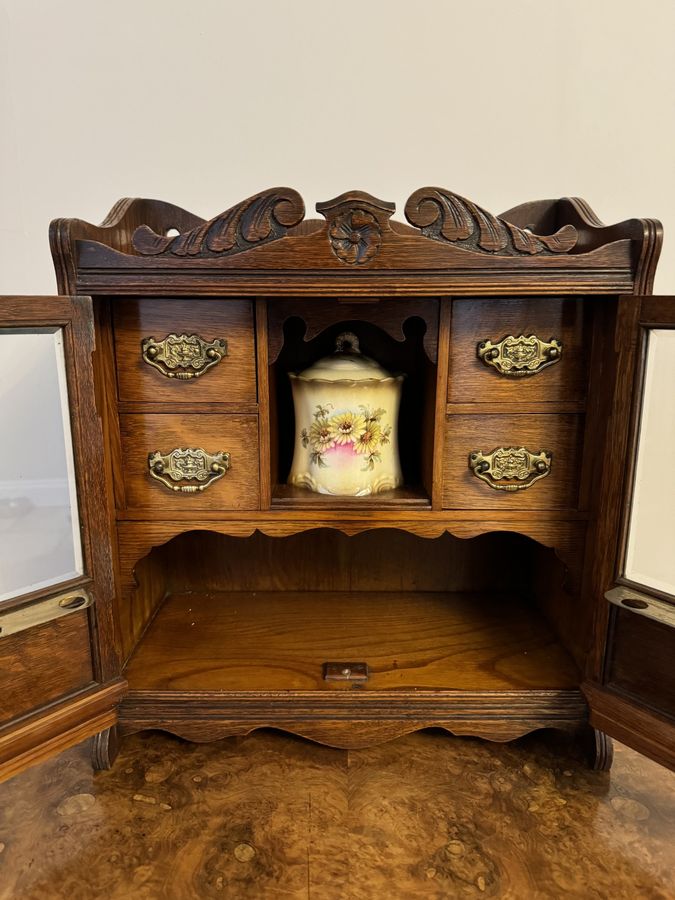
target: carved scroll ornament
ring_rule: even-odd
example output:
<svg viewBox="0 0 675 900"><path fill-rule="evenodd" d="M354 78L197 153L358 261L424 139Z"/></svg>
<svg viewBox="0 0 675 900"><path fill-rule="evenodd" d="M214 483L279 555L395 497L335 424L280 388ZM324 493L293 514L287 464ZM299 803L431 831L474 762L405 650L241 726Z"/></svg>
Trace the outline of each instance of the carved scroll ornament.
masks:
<svg viewBox="0 0 675 900"><path fill-rule="evenodd" d="M554 234L549 236L538 235L500 219L463 197L439 188L427 187L415 191L406 203L405 214L410 224L421 229L423 235L434 240L452 243L464 249L506 256L567 253L574 248L578 239L577 229L570 225L565 225Z"/></svg>
<svg viewBox="0 0 675 900"><path fill-rule="evenodd" d="M133 233L132 244L140 254L149 256L170 255L181 257L208 257L235 254L284 236L290 228L302 221L305 212L303 200L297 192L289 188L274 188L260 193L234 206L225 212L189 231L174 236L157 234L144 224Z"/></svg>

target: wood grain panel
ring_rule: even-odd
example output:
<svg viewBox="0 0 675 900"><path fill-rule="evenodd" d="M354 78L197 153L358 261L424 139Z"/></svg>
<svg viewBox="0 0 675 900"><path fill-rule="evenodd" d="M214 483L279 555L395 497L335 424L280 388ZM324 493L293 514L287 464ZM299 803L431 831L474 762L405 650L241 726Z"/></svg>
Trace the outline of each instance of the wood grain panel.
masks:
<svg viewBox="0 0 675 900"><path fill-rule="evenodd" d="M185 690L224 691L289 690L352 691L351 682L326 682L321 674L324 661L367 662L372 674L360 690L444 689L449 690L569 689L579 685L577 668L535 609L510 595L402 592L303 592L226 592L176 594L169 597L153 621L126 670L130 690L157 691Z"/></svg>
<svg viewBox="0 0 675 900"><path fill-rule="evenodd" d="M446 425L444 463L444 508L554 509L573 508L577 507L584 417L576 415L553 415L473 415L449 416ZM497 447L524 446L535 453L545 449L553 454L550 474L524 490L509 492L494 489L473 474L468 465L469 454L476 449L488 453Z"/></svg>
<svg viewBox="0 0 675 900"><path fill-rule="evenodd" d="M675 728L675 680L672 675L675 652L675 629L665 624L654 621L626 610L619 609L616 613L609 640L607 682L608 686L630 694L662 714L673 717Z"/></svg>
<svg viewBox="0 0 675 900"><path fill-rule="evenodd" d="M259 503L258 422L256 416L224 415L128 415L120 417L122 448L127 506L147 509L153 518L172 516L186 511L194 518L195 511L214 509L258 509ZM202 492L195 494L173 492L151 476L148 469L148 454L155 451L165 454L176 448L201 448L211 453L225 451L230 453L230 470Z"/></svg>
<svg viewBox="0 0 675 900"><path fill-rule="evenodd" d="M118 300L113 305L119 396L122 401L161 401L173 405L185 406L197 402L256 403L256 375L255 344L252 302L247 300L164 299ZM185 381L167 377L143 360L141 353L141 340L148 337L161 340L171 333L196 333L208 341L219 338L227 341L228 355L199 377Z"/></svg>
<svg viewBox="0 0 675 900"><path fill-rule="evenodd" d="M403 531L378 529L349 537L332 529L326 528L283 538L272 538L258 532L246 538L229 537L211 532L189 532L154 550L136 568L136 577L143 590L152 584L154 570L163 567L166 593L218 591L226 585L239 591L401 591L405 592L490 591L516 590L525 586L538 563L547 574L547 592L565 579L563 567L553 552L520 535L505 533L484 535L468 541L446 534L433 540L417 537ZM485 565L485 561L498 557L501 561L499 568Z"/></svg>
<svg viewBox="0 0 675 900"><path fill-rule="evenodd" d="M80 689L93 681L93 674L87 611L73 613L52 621L0 639L0 722L6 722L15 717L24 715L69 693Z"/></svg>
<svg viewBox="0 0 675 900"><path fill-rule="evenodd" d="M589 366L590 304L579 300L553 297L535 297L524 299L475 300L453 300L451 343L448 383L448 403L492 403L513 402L526 409L528 403L565 401L582 402L586 394L587 371ZM504 376L477 358L478 342L488 339L495 343L510 335L516 336L535 334L544 341L554 338L562 341L563 351L559 361L533 375L516 377Z"/></svg>

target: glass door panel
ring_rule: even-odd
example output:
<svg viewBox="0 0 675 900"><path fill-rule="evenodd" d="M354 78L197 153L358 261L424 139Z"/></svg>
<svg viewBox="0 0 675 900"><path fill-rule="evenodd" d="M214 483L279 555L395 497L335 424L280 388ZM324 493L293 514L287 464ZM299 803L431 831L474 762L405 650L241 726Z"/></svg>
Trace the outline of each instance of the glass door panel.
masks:
<svg viewBox="0 0 675 900"><path fill-rule="evenodd" d="M647 355L638 447L625 567L625 576L628 580L652 589L675 596L675 329L653 328L648 331Z"/></svg>
<svg viewBox="0 0 675 900"><path fill-rule="evenodd" d="M82 574L83 569L62 328L0 328L0 473L0 602L69 580Z"/></svg>

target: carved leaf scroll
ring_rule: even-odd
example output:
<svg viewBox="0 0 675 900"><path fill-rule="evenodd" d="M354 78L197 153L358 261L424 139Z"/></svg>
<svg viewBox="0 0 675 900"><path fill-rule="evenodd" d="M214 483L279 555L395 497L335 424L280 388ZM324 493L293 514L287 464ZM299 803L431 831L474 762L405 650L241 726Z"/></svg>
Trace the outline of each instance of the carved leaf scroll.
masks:
<svg viewBox="0 0 675 900"><path fill-rule="evenodd" d="M423 235L435 240L451 242L465 249L502 255L565 253L574 248L578 239L577 230L571 225L565 225L554 234L547 236L537 235L494 216L471 201L443 189L428 187L415 191L408 200L405 207L405 215L410 224L421 229Z"/></svg>
<svg viewBox="0 0 675 900"><path fill-rule="evenodd" d="M154 256L166 254L181 257L208 257L235 254L284 236L290 228L302 221L305 211L303 200L297 192L289 188L274 188L260 193L234 206L225 212L187 232L173 236L164 236L156 233L145 224L137 228L132 239L133 247L143 255Z"/></svg>

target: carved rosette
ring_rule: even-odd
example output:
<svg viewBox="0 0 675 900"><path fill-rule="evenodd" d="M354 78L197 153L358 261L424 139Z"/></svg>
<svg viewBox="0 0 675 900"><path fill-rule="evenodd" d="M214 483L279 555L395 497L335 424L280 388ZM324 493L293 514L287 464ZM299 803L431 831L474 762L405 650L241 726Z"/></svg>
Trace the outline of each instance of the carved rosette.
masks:
<svg viewBox="0 0 675 900"><path fill-rule="evenodd" d="M140 254L148 256L169 255L181 257L209 257L231 255L283 237L289 229L302 221L305 212L303 200L297 192L289 188L274 188L260 193L240 203L223 213L191 230L175 236L165 236L157 234L145 224L137 228L132 239L133 246Z"/></svg>
<svg viewBox="0 0 675 900"><path fill-rule="evenodd" d="M378 199L363 192L356 191L343 194L332 200L316 204L317 211L326 217L328 225L328 238L332 251L340 261L349 265L361 265L369 263L378 253L382 244L383 232L390 229L389 219L395 210L395 205Z"/></svg>
<svg viewBox="0 0 675 900"><path fill-rule="evenodd" d="M578 239L577 229L570 225L565 225L554 234L547 236L537 235L494 216L471 201L443 189L428 187L419 189L410 196L405 207L405 215L410 224L420 229L424 236L442 242L449 242L464 249L506 256L567 253L575 247Z"/></svg>
<svg viewBox="0 0 675 900"><path fill-rule="evenodd" d="M345 263L357 265L365 263L377 254L381 243L381 230L375 216L363 209L355 208L336 218L329 230L329 236L332 249L336 256Z"/></svg>

